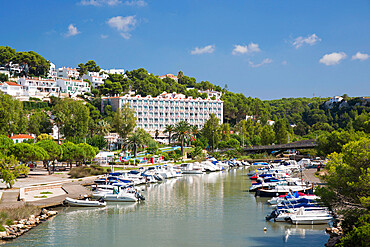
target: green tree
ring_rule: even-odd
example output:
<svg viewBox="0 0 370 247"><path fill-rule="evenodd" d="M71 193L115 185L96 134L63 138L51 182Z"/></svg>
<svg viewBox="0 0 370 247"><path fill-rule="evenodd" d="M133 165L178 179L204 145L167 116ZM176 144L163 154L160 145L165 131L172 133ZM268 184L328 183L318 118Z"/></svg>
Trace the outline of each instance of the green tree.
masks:
<svg viewBox="0 0 370 247"><path fill-rule="evenodd" d="M131 148L134 152L134 157L137 157L137 149L144 146L151 138L149 134L145 132L144 130L139 128L134 132L130 134L127 140L127 147ZM149 135L149 138L148 136Z"/></svg>
<svg viewBox="0 0 370 247"><path fill-rule="evenodd" d="M286 120L282 119L277 120L274 125L275 139L277 144L283 144L288 143L288 135L287 124Z"/></svg>
<svg viewBox="0 0 370 247"><path fill-rule="evenodd" d="M275 134L272 127L268 125L266 125L262 128L261 137L261 144L264 145L269 145L273 143L275 139Z"/></svg>
<svg viewBox="0 0 370 247"><path fill-rule="evenodd" d="M122 139L126 140L128 136L134 129L136 125L136 119L134 110L130 108L129 104L124 104L126 105L123 105L121 110L117 110L113 117L112 123L113 127Z"/></svg>
<svg viewBox="0 0 370 247"><path fill-rule="evenodd" d="M54 108L55 116L62 118L59 120L64 122L61 125L61 132L64 134L65 138L73 138L82 140L86 137L88 130L88 126L90 117L90 113L89 108L80 101L75 101L66 98L59 101L58 103Z"/></svg>
<svg viewBox="0 0 370 247"><path fill-rule="evenodd" d="M5 82L9 80L8 75L0 73L0 82Z"/></svg>
<svg viewBox="0 0 370 247"><path fill-rule="evenodd" d="M21 175L21 174L28 175L29 169L25 164L20 164L17 160L13 155L9 156L4 156L0 153L0 178L3 180L1 181L6 183L8 187L12 188L12 187L17 179L17 177Z"/></svg>
<svg viewBox="0 0 370 247"><path fill-rule="evenodd" d="M191 127L188 122L184 121L179 121L175 126L173 138L180 141L182 155L184 155L184 151L183 149L186 138L190 136L191 132Z"/></svg>
<svg viewBox="0 0 370 247"><path fill-rule="evenodd" d="M78 144L78 147L82 149L84 154L83 159L84 157L83 161L85 164L86 166L86 161L87 161L91 162L95 157L98 152L98 150L92 146L86 143L82 143Z"/></svg>
<svg viewBox="0 0 370 247"><path fill-rule="evenodd" d="M219 119L214 115L216 114L211 114L210 119L207 120L203 127L202 131L202 135L208 140L208 143L211 147L212 145L212 151L216 145L217 147L217 144L221 138L219 131Z"/></svg>
<svg viewBox="0 0 370 247"><path fill-rule="evenodd" d="M60 160L62 156L63 152L62 147L56 143L52 140L45 139L36 143L35 145L40 147L46 151L46 153L43 158L43 163L45 168L46 167L48 170L49 174L51 174L50 163L51 161L53 164L53 171L55 167L55 160Z"/></svg>
<svg viewBox="0 0 370 247"><path fill-rule="evenodd" d="M33 163L37 161L43 160L46 155L47 157L47 154L44 149L41 148L33 144L23 143L16 143L11 149L11 153L21 162L26 164L30 162Z"/></svg>
<svg viewBox="0 0 370 247"><path fill-rule="evenodd" d="M111 129L111 128L110 124L106 121L104 120L100 120L97 125L96 129L96 133L99 135L104 136L109 134Z"/></svg>
<svg viewBox="0 0 370 247"><path fill-rule="evenodd" d="M227 123L223 123L220 127L221 136L221 140L227 142L229 141L230 137L230 125Z"/></svg>
<svg viewBox="0 0 370 247"><path fill-rule="evenodd" d="M11 150L11 149L14 145L13 139L12 141L9 137L8 137L4 135L0 135L0 155L8 156L10 154Z"/></svg>
<svg viewBox="0 0 370 247"><path fill-rule="evenodd" d="M340 246L360 246L366 238L368 241L369 231L370 188L370 139L365 137L355 141L349 142L343 146L341 154L334 152L328 156L328 161L326 166L327 174L324 178L327 183L325 187L318 188L317 192L321 197L323 201L336 208L340 209L339 213L345 216L342 225L345 235ZM360 215L368 217L365 220L366 225L362 225L361 221L365 219L358 218Z"/></svg>
<svg viewBox="0 0 370 247"><path fill-rule="evenodd" d="M12 98L12 96L0 92L0 134L7 135L14 133L25 133L25 129L27 125L26 120L27 122L26 115L23 110L22 102Z"/></svg>
<svg viewBox="0 0 370 247"><path fill-rule="evenodd" d="M38 136L39 135L42 133L51 133L53 125L52 124L49 117L46 112L35 112L29 117L28 130L29 132L34 134Z"/></svg>
<svg viewBox="0 0 370 247"><path fill-rule="evenodd" d="M98 135L94 135L94 136L88 139L87 138L87 143L92 146L95 147L96 147L100 150L101 150L107 146L107 142L104 137L105 136Z"/></svg>
<svg viewBox="0 0 370 247"><path fill-rule="evenodd" d="M49 140L53 140L53 137L51 135L47 134L42 134L38 136L37 139L39 141Z"/></svg>
<svg viewBox="0 0 370 247"><path fill-rule="evenodd" d="M166 125L165 127L165 131L164 129L163 133L168 133L168 142L170 146L171 144L171 139L172 135L171 135L173 132L175 128L174 125L168 124L170 125Z"/></svg>
<svg viewBox="0 0 370 247"><path fill-rule="evenodd" d="M79 151L77 147L78 146L71 142L67 142L61 145L63 153L62 160L63 161L65 161L70 164L70 168L72 168L72 164L75 160L76 162L76 155Z"/></svg>

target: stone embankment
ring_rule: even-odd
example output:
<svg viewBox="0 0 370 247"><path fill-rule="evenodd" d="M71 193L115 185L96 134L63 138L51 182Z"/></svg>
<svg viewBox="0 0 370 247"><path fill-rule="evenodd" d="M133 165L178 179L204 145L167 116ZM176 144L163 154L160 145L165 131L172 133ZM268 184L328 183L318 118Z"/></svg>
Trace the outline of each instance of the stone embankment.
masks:
<svg viewBox="0 0 370 247"><path fill-rule="evenodd" d="M27 232L41 223L46 220L57 215L58 211L49 211L45 209L44 208L38 216L32 215L27 219L23 219L18 221L14 221L14 225L2 225L5 229L5 231L0 231L0 238L3 240L11 240L16 238Z"/></svg>

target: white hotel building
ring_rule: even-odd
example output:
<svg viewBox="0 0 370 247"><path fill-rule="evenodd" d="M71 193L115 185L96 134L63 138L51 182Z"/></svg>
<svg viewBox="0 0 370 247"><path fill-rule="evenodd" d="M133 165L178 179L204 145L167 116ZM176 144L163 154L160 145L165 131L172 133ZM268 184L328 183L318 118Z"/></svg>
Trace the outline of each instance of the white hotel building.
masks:
<svg viewBox="0 0 370 247"><path fill-rule="evenodd" d="M195 125L201 128L213 112L218 119L221 125L223 121L223 102L219 99L214 100L198 98L194 99L191 97L186 98L185 95L180 94L163 92L162 94L157 97L146 96L146 97L128 95L117 97L102 97L102 110L103 112L106 105L111 105L113 112L120 108L127 103L135 110L135 115L137 118L137 127L142 128L147 131L152 132L156 130L163 131L168 124L175 124L181 121L186 121L191 125Z"/></svg>

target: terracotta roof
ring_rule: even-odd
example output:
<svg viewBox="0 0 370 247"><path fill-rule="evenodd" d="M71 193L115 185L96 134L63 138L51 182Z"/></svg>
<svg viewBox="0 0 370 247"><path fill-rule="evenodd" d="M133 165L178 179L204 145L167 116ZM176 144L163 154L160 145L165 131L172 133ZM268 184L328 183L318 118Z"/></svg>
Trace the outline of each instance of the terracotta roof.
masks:
<svg viewBox="0 0 370 247"><path fill-rule="evenodd" d="M11 86L22 86L16 83L11 81L9 81L5 82L5 83Z"/></svg>
<svg viewBox="0 0 370 247"><path fill-rule="evenodd" d="M20 135L15 135L10 137L10 139L33 139L35 138L27 134L18 134Z"/></svg>

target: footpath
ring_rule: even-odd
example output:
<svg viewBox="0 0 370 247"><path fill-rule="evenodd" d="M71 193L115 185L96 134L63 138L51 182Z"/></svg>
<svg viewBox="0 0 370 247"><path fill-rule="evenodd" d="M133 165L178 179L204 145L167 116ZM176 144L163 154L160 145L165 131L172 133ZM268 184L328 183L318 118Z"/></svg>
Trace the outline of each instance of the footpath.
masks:
<svg viewBox="0 0 370 247"><path fill-rule="evenodd" d="M67 173L61 173L49 175L44 171L40 169L40 170L31 171L28 177L24 178L20 178L15 183L12 189L6 189L6 184L0 184L0 208L11 208L20 207L26 204L37 206L41 208L52 207L61 205L66 197L77 199L82 197L91 196L91 192L82 185L91 184L98 176L87 177L80 179L69 179ZM60 189L63 192L55 195L55 196L49 192L51 187L55 187ZM42 196L36 200L34 194L30 191L43 191L45 194L41 192Z"/></svg>

